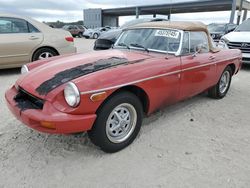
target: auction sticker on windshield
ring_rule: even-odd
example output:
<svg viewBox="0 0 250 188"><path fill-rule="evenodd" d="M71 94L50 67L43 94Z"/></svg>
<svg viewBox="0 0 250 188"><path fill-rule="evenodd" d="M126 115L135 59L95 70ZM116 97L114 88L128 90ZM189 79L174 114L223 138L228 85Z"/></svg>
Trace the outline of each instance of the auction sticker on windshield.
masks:
<svg viewBox="0 0 250 188"><path fill-rule="evenodd" d="M156 36L161 36L171 38L173 38L177 39L179 36L179 32L174 30L156 30L155 35Z"/></svg>

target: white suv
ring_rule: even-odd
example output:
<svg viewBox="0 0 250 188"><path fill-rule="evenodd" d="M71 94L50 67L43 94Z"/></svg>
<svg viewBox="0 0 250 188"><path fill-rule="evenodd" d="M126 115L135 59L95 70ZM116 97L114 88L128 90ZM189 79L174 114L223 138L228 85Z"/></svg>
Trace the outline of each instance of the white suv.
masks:
<svg viewBox="0 0 250 188"><path fill-rule="evenodd" d="M250 19L248 19L245 21L234 30L234 32L229 33L223 36L220 41L218 46L222 46L231 49L240 49L242 52L242 57L243 63L250 64Z"/></svg>

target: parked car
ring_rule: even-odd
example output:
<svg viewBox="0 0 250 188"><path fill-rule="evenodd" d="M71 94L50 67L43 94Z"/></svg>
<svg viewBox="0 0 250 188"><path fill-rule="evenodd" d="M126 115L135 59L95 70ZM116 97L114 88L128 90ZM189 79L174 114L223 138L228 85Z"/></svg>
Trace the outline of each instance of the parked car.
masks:
<svg viewBox="0 0 250 188"><path fill-rule="evenodd" d="M78 37L80 38L84 36L83 33L85 32L85 28L83 26L75 25L66 25L62 27L64 28L63 29L70 32L73 37Z"/></svg>
<svg viewBox="0 0 250 188"><path fill-rule="evenodd" d="M90 33L92 32L92 29L87 28L86 26L78 25L79 28L82 29L83 32L82 33L81 37L83 37L87 38L87 39L91 37Z"/></svg>
<svg viewBox="0 0 250 188"><path fill-rule="evenodd" d="M222 37L219 43L219 46L223 48L234 49L240 49L242 52L243 59L243 63L248 64L250 64L250 19L247 19L232 32L227 34Z"/></svg>
<svg viewBox="0 0 250 188"><path fill-rule="evenodd" d="M74 40L69 32L57 29L54 29L44 24L29 18L8 14L0 14L0 69L10 68L15 67L19 67L26 63L54 56L59 55L67 54L76 52L76 48L74 46Z"/></svg>
<svg viewBox="0 0 250 188"><path fill-rule="evenodd" d="M233 31L237 26L236 24L226 23L213 23L208 25L208 29L210 33L211 36L215 42L218 42L222 36L228 33Z"/></svg>
<svg viewBox="0 0 250 188"><path fill-rule="evenodd" d="M95 41L94 48L94 50L103 50L110 49L117 39L122 32L122 30L126 28L140 23L156 21L167 21L166 19L160 18L152 18L154 19L148 18L144 18L140 19L135 19L128 22L121 26L120 28L112 29L107 32L101 34L99 38Z"/></svg>
<svg viewBox="0 0 250 188"><path fill-rule="evenodd" d="M108 26L99 28L92 29L88 29L84 34L85 37L88 38L97 39L101 34L106 32L110 30L112 28Z"/></svg>
<svg viewBox="0 0 250 188"><path fill-rule="evenodd" d="M42 132L66 134L87 131L91 141L106 152L116 152L131 144L139 132L144 114L148 115L162 107L207 91L210 97L218 99L224 98L229 89L232 76L239 71L241 64L241 50L218 49L214 48L206 26L200 23L192 22L148 22L134 26L124 31L115 44L113 49L82 54L70 55L24 65L23 74L5 95L9 109L21 121L30 127Z"/></svg>
<svg viewBox="0 0 250 188"><path fill-rule="evenodd" d="M85 26L83 25L77 25L78 28L82 31L82 35L84 35L85 30L89 29Z"/></svg>

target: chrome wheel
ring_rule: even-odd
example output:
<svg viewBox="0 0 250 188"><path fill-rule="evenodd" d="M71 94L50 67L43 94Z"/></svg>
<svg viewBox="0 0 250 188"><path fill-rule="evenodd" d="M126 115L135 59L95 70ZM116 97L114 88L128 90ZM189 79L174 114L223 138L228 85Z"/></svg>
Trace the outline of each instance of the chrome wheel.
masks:
<svg viewBox="0 0 250 188"><path fill-rule="evenodd" d="M53 57L53 54L49 52L44 52L40 54L38 58L39 60L44 59L51 57Z"/></svg>
<svg viewBox="0 0 250 188"><path fill-rule="evenodd" d="M133 132L135 128L137 120L137 113L133 105L127 103L123 103L114 108L112 112L110 114L107 120L106 125L106 134L109 140L114 143L120 143L126 140Z"/></svg>
<svg viewBox="0 0 250 188"><path fill-rule="evenodd" d="M94 39L97 39L98 38L98 34L96 32L93 36Z"/></svg>
<svg viewBox="0 0 250 188"><path fill-rule="evenodd" d="M219 85L219 90L222 95L228 88L230 83L230 73L229 71L225 71L221 77Z"/></svg>

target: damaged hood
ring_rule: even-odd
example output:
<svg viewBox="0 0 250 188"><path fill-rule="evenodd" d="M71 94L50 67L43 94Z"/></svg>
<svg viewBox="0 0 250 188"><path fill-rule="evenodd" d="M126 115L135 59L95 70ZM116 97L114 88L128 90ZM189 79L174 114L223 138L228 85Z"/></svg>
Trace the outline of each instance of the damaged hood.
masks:
<svg viewBox="0 0 250 188"><path fill-rule="evenodd" d="M17 81L17 85L33 95L44 99L47 94L56 88L63 84L73 80L82 76L85 76L91 73L102 71L105 71L105 69L115 68L119 68L119 66L131 64L138 63L142 62L143 60L151 58L151 56L145 52L136 51L120 50L109 50L107 51L103 51L93 52L86 54L78 54L71 56L55 59L35 68L25 75L21 76L21 78Z"/></svg>
<svg viewBox="0 0 250 188"><path fill-rule="evenodd" d="M229 41L232 42L238 42L243 43L241 42L249 43L250 41L250 32L239 32L236 31L229 33L223 36L223 38L224 38Z"/></svg>

